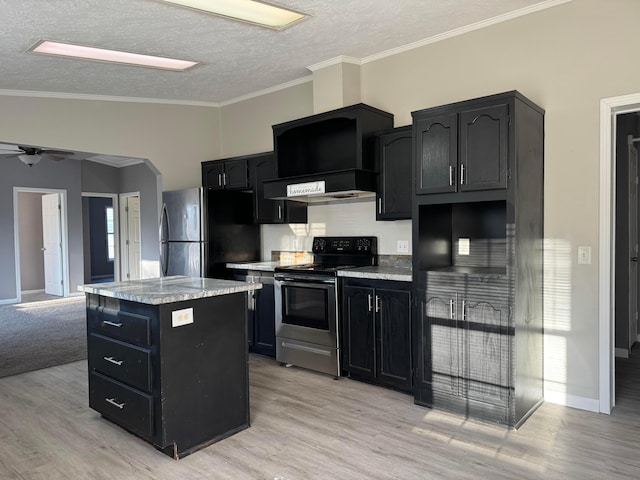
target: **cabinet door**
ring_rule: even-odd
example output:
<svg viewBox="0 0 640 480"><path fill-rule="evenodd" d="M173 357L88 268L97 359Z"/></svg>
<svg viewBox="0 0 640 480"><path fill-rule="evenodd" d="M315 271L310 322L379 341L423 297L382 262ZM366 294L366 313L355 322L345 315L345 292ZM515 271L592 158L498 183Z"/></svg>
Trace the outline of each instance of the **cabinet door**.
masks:
<svg viewBox="0 0 640 480"><path fill-rule="evenodd" d="M417 119L414 126L415 138L416 194L451 192L456 191L457 165L457 117L455 113L445 115Z"/></svg>
<svg viewBox="0 0 640 480"><path fill-rule="evenodd" d="M422 349L431 353L430 357L426 357L422 360L428 363L422 368L430 369L432 377L432 387L434 394L442 394L456 397L461 395L460 380L461 370L461 348L463 344L463 334L456 319L456 295L450 290L441 290L437 288L428 288L424 308L424 322L428 323L423 329L430 331L430 336L422 339L429 345L422 345Z"/></svg>
<svg viewBox="0 0 640 480"><path fill-rule="evenodd" d="M373 288L349 286L344 286L343 291L343 330L345 350L343 360L344 368L351 373L374 378L375 372L374 318L373 306L375 293Z"/></svg>
<svg viewBox="0 0 640 480"><path fill-rule="evenodd" d="M275 156L271 153L251 158L249 169L250 171L250 182L253 187L254 197L254 222L260 224L285 223L307 223L307 208L306 204L290 201L265 199L264 194L263 181L276 178L276 165Z"/></svg>
<svg viewBox="0 0 640 480"><path fill-rule="evenodd" d="M206 162L202 164L202 183L204 187L208 187L214 190L220 190L224 188L223 183L224 166L223 162L219 161L213 161L211 162Z"/></svg>
<svg viewBox="0 0 640 480"><path fill-rule="evenodd" d="M508 327L508 309L500 305L493 305L483 300L465 299L461 306L462 315L465 334L464 365L462 376L466 379L464 388L466 398L494 405L507 405L509 392L509 378L512 334Z"/></svg>
<svg viewBox="0 0 640 480"><path fill-rule="evenodd" d="M411 295L409 291L404 290L376 289L375 305L376 315L376 342L377 352L376 375L381 382L410 391L412 385L411 344Z"/></svg>
<svg viewBox="0 0 640 480"><path fill-rule="evenodd" d="M248 189L249 185L248 178L248 174L247 159L237 159L235 160L228 160L224 161L224 172L223 183L225 189L232 189L239 190Z"/></svg>
<svg viewBox="0 0 640 480"><path fill-rule="evenodd" d="M263 156L257 157L251 160L250 167L250 175L254 193L254 219L256 223L278 223L282 221L282 201L269 200L264 198L264 189L262 182L276 177L276 167L275 158L272 153Z"/></svg>
<svg viewBox="0 0 640 480"><path fill-rule="evenodd" d="M466 191L507 188L508 134L509 124L508 106L504 104L489 107L465 111L460 114L460 126L459 137L460 141L459 164L459 191Z"/></svg>
<svg viewBox="0 0 640 480"><path fill-rule="evenodd" d="M262 289L255 291L255 325L253 352L268 356L275 357L275 315L274 284L264 282Z"/></svg>
<svg viewBox="0 0 640 480"><path fill-rule="evenodd" d="M379 177L379 186L377 198L377 220L411 219L411 204L412 194L410 186L412 171L412 134L410 128L403 128L402 131L381 135L378 139Z"/></svg>

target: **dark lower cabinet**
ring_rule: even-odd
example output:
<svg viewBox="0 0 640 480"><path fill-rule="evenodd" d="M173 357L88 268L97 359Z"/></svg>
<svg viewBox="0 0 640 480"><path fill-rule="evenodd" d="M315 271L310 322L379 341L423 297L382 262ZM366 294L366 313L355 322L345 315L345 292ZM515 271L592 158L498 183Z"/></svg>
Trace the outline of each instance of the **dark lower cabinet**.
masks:
<svg viewBox="0 0 640 480"><path fill-rule="evenodd" d="M246 341L247 293L241 293L156 305L150 305L87 294L87 309L89 392L89 405L104 417L149 442L164 453L177 459L233 434L249 426L248 363ZM186 310L192 311L192 322L181 320Z"/></svg>
<svg viewBox="0 0 640 480"><path fill-rule="evenodd" d="M411 323L411 298L410 285L403 282L356 279L348 278L343 282L342 295L342 338L343 368L351 378L369 381L407 392L412 392Z"/></svg>
<svg viewBox="0 0 640 480"><path fill-rule="evenodd" d="M417 367L416 402L421 404L449 410L476 418L507 424L513 424L514 407L512 358L514 331L510 326L508 299L508 286L506 276L475 276L429 273L428 291L421 293L418 335L422 343Z"/></svg>
<svg viewBox="0 0 640 480"><path fill-rule="evenodd" d="M272 272L236 270L232 277L235 280L252 283L262 283L262 288L249 293L247 322L248 324L248 343L249 351L255 353L275 358L275 310L274 281Z"/></svg>

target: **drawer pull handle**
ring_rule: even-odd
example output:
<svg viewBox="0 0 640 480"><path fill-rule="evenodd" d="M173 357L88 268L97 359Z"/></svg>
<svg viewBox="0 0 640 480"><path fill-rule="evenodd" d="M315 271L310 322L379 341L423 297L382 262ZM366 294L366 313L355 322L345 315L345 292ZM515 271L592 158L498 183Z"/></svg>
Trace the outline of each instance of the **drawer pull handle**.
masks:
<svg viewBox="0 0 640 480"><path fill-rule="evenodd" d="M117 323L105 320L102 322L107 325L113 326L119 328L123 326L123 324L121 323Z"/></svg>
<svg viewBox="0 0 640 480"><path fill-rule="evenodd" d="M123 360L116 360L112 357L106 357L105 355L104 360L105 360L109 362L118 366L120 366L123 364Z"/></svg>
<svg viewBox="0 0 640 480"><path fill-rule="evenodd" d="M111 404L115 406L120 409L123 409L125 405L125 403L124 402L120 404L115 401L115 398L105 398L106 401Z"/></svg>

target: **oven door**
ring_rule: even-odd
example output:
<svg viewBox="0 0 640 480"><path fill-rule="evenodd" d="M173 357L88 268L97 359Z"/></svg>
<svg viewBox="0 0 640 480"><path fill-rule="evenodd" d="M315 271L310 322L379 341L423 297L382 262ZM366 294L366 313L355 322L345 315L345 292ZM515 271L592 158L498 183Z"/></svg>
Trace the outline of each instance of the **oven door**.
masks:
<svg viewBox="0 0 640 480"><path fill-rule="evenodd" d="M337 302L336 281L335 277L319 277L276 274L275 283L276 336L291 339L337 348Z"/></svg>

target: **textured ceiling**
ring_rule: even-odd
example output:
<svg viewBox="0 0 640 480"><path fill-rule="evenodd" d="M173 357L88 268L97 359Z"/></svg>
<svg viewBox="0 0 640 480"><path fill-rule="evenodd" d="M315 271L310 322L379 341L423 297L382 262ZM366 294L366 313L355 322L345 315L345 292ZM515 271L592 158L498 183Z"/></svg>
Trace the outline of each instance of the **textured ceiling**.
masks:
<svg viewBox="0 0 640 480"><path fill-rule="evenodd" d="M311 73L306 67L340 56L362 59L456 29L534 5L549 3L538 0L279 0L275 3L310 14L310 18L280 32L213 16L152 0L0 0L0 90L18 90L70 94L146 98L187 102L207 102L218 104L306 77ZM112 49L198 61L202 64L186 72L173 72L24 53L41 38Z"/></svg>

